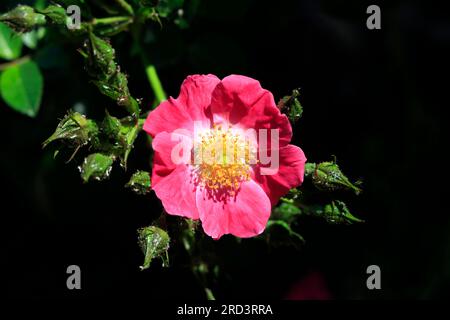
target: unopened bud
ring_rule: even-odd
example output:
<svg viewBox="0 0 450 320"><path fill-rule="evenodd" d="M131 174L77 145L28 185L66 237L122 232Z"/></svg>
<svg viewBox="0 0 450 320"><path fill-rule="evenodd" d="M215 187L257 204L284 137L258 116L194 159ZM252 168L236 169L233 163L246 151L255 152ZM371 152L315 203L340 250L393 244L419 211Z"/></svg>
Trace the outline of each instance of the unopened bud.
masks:
<svg viewBox="0 0 450 320"><path fill-rule="evenodd" d="M307 163L305 169L305 175L311 177L313 183L319 190L332 191L347 189L353 190L357 195L362 191L357 185L350 182L348 178L344 175L335 162L323 162L318 164L311 163Z"/></svg>
<svg viewBox="0 0 450 320"><path fill-rule="evenodd" d="M278 103L278 107L282 112L286 114L291 122L295 122L300 118L301 118L303 111L303 109L298 99L300 95L299 89L295 89L290 96L286 96L281 99Z"/></svg>
<svg viewBox="0 0 450 320"><path fill-rule="evenodd" d="M24 5L19 5L14 9L4 14L0 15L0 21L5 23L9 25L13 29L17 32L28 32L36 27L40 26L45 25L46 21L45 16L39 13L36 13L32 7Z"/></svg>
<svg viewBox="0 0 450 320"><path fill-rule="evenodd" d="M96 145L98 142L98 128L96 123L92 120L87 119L85 116L77 112L69 111L69 113L61 120L56 129L54 133L43 143L43 147L45 147L50 143L57 140L63 140L77 147L85 145L89 143Z"/></svg>
<svg viewBox="0 0 450 320"><path fill-rule="evenodd" d="M109 177L112 167L114 160L112 156L99 153L94 153L85 158L83 164L79 168L81 175L81 177L85 183L91 180L102 180Z"/></svg>
<svg viewBox="0 0 450 320"><path fill-rule="evenodd" d="M151 189L151 181L149 173L145 171L136 171L132 176L129 181L125 186L129 188L136 193L139 194L143 195L149 193Z"/></svg>
<svg viewBox="0 0 450 320"><path fill-rule="evenodd" d="M145 256L144 263L140 268L142 270L149 268L152 260L158 257L162 258L163 262L163 266L168 266L168 252L170 240L168 233L162 229L158 227L154 226L148 226L150 227L145 227L138 230L138 239L139 245L141 249Z"/></svg>

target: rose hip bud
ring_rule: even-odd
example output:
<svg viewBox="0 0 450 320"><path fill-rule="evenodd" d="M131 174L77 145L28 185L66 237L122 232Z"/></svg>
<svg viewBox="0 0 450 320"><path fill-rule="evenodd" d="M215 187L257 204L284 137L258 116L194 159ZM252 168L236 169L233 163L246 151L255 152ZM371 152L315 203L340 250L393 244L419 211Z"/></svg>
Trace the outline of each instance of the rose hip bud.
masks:
<svg viewBox="0 0 450 320"><path fill-rule="evenodd" d="M0 15L0 21L5 23L9 25L13 29L17 32L26 32L30 31L34 28L45 24L46 20L45 16L39 13L36 13L32 7L24 5L19 5L14 9L4 14Z"/></svg>
<svg viewBox="0 0 450 320"><path fill-rule="evenodd" d="M353 190L357 195L362 191L356 184L350 182L348 178L344 175L338 166L335 162L323 162L318 164L308 163L306 167L306 175L311 177L314 185L317 189L327 191L333 191L347 189Z"/></svg>

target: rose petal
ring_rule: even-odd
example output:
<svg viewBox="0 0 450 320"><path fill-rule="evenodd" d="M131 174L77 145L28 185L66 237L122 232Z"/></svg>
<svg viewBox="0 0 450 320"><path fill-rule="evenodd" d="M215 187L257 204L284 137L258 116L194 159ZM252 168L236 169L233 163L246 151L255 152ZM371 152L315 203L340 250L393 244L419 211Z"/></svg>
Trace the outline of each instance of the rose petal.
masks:
<svg viewBox="0 0 450 320"><path fill-rule="evenodd" d="M212 93L216 86L220 83L220 79L214 75L210 74L206 75L194 75L190 76L183 82L179 96L177 100L184 106L192 121L202 121L204 126L208 126L209 128L211 118L210 109L211 99Z"/></svg>
<svg viewBox="0 0 450 320"><path fill-rule="evenodd" d="M271 175L261 175L261 167L256 167L254 171L254 180L259 183L270 199L272 206L277 204L279 198L286 194L289 190L302 184L304 177L304 173L306 158L303 151L298 147L291 144L279 149L279 164L278 173Z"/></svg>
<svg viewBox="0 0 450 320"><path fill-rule="evenodd" d="M160 132L164 131L171 132L177 129L184 128L193 131L194 125L194 121L199 121L205 126L209 126L210 120L210 113L209 108L211 100L211 93L220 81L215 75L194 75L187 78L183 83L181 87L180 93L177 99L170 98L162 103L154 110L149 114L144 124L143 129L153 137Z"/></svg>
<svg viewBox="0 0 450 320"><path fill-rule="evenodd" d="M258 184L251 180L242 183L236 197L230 198L225 202L216 200L208 196L207 190L197 190L196 201L200 217L204 231L210 236L215 239L219 239L223 234L231 234L243 238L255 236L263 232L269 218L271 210L270 202L266 194Z"/></svg>
<svg viewBox="0 0 450 320"><path fill-rule="evenodd" d="M169 214L174 215L181 216L193 219L198 219L199 215L196 206L196 201L195 197L196 193L196 187L191 181L191 173L188 165L179 165L168 175L160 180L157 184L152 187L158 197L162 202L164 208Z"/></svg>
<svg viewBox="0 0 450 320"><path fill-rule="evenodd" d="M270 129L277 129L279 136L279 147L287 145L290 141L292 137L292 129L288 119L277 107L272 94L268 91L262 88L258 81L248 77L236 75L232 75L225 78L220 82L212 93L211 110L215 124L221 124L226 127L229 124L238 126L244 129L269 129L268 136L268 149L270 149Z"/></svg>
<svg viewBox="0 0 450 320"><path fill-rule="evenodd" d="M152 147L154 150L154 157L152 177L152 184L154 186L163 178L171 173L176 167L178 165L182 163L186 164L190 162L182 160L180 156L184 152L189 154L185 155L190 158L190 152L193 146L190 138L185 135L174 132L170 133L162 132L156 135L152 142ZM175 153L179 150L183 150L183 152Z"/></svg>

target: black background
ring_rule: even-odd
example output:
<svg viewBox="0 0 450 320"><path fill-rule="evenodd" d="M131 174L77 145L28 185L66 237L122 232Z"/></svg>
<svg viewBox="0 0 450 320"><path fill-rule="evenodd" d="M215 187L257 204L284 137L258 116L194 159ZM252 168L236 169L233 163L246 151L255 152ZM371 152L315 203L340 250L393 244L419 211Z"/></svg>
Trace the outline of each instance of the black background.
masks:
<svg viewBox="0 0 450 320"><path fill-rule="evenodd" d="M366 2L362 1L268 1L244 0L206 1L201 3L190 29L182 30L167 22L162 30L151 24L156 40L148 45L148 57L155 62L167 94L177 96L181 82L188 74L213 73L221 77L231 74L242 74L255 78L278 99L297 87L301 88L304 115L295 128L294 143L302 147L310 162L329 160L335 155L341 168L353 179L363 178L365 191L359 196L346 198L353 212L367 222L363 225L330 226L321 221L305 221L299 230L308 242L300 252L285 248L269 253L261 242L249 240L236 247L228 236L213 244L223 256L228 276L214 288L217 297L283 298L293 283L313 271L322 274L332 298L355 299L442 298L450 288L450 221L444 195L447 190L445 149L449 146L443 131L445 119L442 111L447 105L448 75L445 71L450 39L448 12L438 3L415 1ZM1 244L2 288L10 297L80 297L203 298L203 291L184 264L184 258L173 257L171 268L163 269L157 261L145 273L138 270L143 258L136 241L136 229L151 223L163 209L154 194L142 198L122 188L129 176L116 167L108 181L83 185L74 161L66 165L67 155L53 159L53 149L41 150L41 144L50 134L67 109L82 102L89 117L100 118L105 108L114 109L113 102L101 96L85 74L76 44L65 42L55 56L56 68L44 69L45 91L40 112L36 119L26 118L0 103L0 180L3 187L1 207ZM130 91L150 106L151 92L138 59L130 54L130 35L124 34L113 39L121 66L129 76ZM80 265L82 272L82 291L69 291L66 287L66 267L72 264ZM130 160L130 168L148 168L149 153L142 136ZM382 290L370 291L366 288L366 267L372 264L380 265L382 273ZM382 30L368 30L366 9L369 4L381 5ZM14 6L15 1L2 1L1 12Z"/></svg>

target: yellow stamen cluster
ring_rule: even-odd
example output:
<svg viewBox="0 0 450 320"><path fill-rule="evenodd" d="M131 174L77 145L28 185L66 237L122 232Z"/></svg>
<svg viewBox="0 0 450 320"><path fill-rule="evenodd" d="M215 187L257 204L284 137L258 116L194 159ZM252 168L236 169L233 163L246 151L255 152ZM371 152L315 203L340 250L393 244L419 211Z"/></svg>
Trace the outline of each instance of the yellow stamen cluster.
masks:
<svg viewBox="0 0 450 320"><path fill-rule="evenodd" d="M204 187L211 191L221 192L225 191L229 195L234 195L242 182L250 179L250 167L251 161L254 157L250 144L243 135L235 132L231 129L224 130L220 127L216 127L200 134L198 141L194 150L195 176L198 183Z"/></svg>

